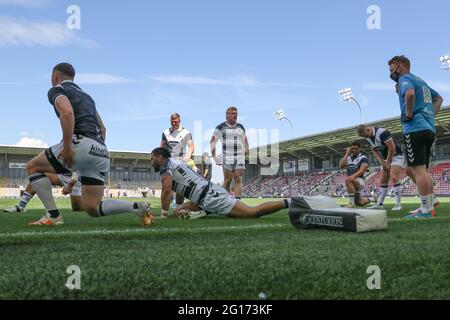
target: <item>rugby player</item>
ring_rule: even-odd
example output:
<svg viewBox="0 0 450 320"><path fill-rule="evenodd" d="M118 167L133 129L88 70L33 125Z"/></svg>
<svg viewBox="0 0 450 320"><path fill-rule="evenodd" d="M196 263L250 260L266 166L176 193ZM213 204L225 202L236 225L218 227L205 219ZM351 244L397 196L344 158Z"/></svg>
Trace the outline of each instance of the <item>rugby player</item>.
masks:
<svg viewBox="0 0 450 320"><path fill-rule="evenodd" d="M410 214L405 218L430 218L435 214L433 206L434 196L434 186L431 175L427 170L430 165L432 147L436 139L435 117L440 110L443 102L443 98L423 80L410 72L411 66L410 60L404 56L396 56L389 60L388 64L390 72L390 78L399 85L399 98L406 159L413 172L421 200L421 207L417 214Z"/></svg>
<svg viewBox="0 0 450 320"><path fill-rule="evenodd" d="M109 152L105 143L106 129L96 108L94 100L77 85L73 81L75 77L75 69L68 63L60 63L53 68L51 79L52 87L48 93L49 102L54 108L55 113L60 120L63 136L63 140L58 144L51 147L30 161L27 165L27 170L32 188L36 193L43 203L47 213L33 225L60 225L64 222L53 197L51 181L46 175L47 173L60 174L69 174L79 171L82 188L82 197L83 209L92 217L102 217L126 213L132 213L138 215L144 225L150 225L154 219L148 204L143 202L131 202L120 200L106 199L102 201L105 187L105 182L110 163Z"/></svg>
<svg viewBox="0 0 450 320"><path fill-rule="evenodd" d="M400 181L402 169L404 165L404 157L400 146L396 144L390 132L384 128L380 128L363 125L360 125L357 131L359 136L366 138L371 147L374 156L378 161L382 167L382 170L380 180L380 196L377 203L368 209L382 209L383 207L384 201L387 195L389 186L389 180L392 180L394 187L396 200L396 204L391 211L400 211L403 209L401 204L402 190L401 181Z"/></svg>
<svg viewBox="0 0 450 320"><path fill-rule="evenodd" d="M236 199L240 199L242 194L242 187L243 177L245 170L245 159L249 152L249 147L247 138L245 133L245 129L243 125L237 122L238 114L237 108L232 106L227 109L226 114L226 121L217 126L212 137L210 144L212 157L215 159L217 165L223 166L224 178L224 187L229 193L233 180L235 185L234 191ZM216 145L219 140L222 140L222 155L220 158L216 153Z"/></svg>
<svg viewBox="0 0 450 320"><path fill-rule="evenodd" d="M367 157L361 153L361 145L357 142L353 142L347 150L344 156L340 161L339 165L341 170L347 169L347 177L345 181L346 186L349 199L349 205L346 206L346 208L354 208L357 206L363 207L370 203L370 199L361 197L361 192L365 185L365 180L364 176L367 171L369 167L369 162Z"/></svg>
<svg viewBox="0 0 450 320"><path fill-rule="evenodd" d="M213 184L189 168L184 161L171 159L171 155L166 148L155 148L151 154L151 160L153 168L160 174L162 185L161 203L163 211L169 211L170 195L172 191L190 200L191 201L180 205L174 210L174 216L180 217L193 212L205 211L208 214L216 214L228 217L237 218L256 218L289 208L291 201L290 199L264 203L256 207L249 207L239 200L231 196L223 187Z"/></svg>
<svg viewBox="0 0 450 320"><path fill-rule="evenodd" d="M170 119L171 123L171 127L163 131L162 138L160 146L169 150L173 159L182 160L188 163L191 159L191 157L195 150L191 132L185 128L181 127L181 116L177 113L172 114ZM175 196L175 200L174 207L178 204L182 204L184 202L184 198L181 196ZM164 212L161 216L162 219L167 218L167 214Z"/></svg>

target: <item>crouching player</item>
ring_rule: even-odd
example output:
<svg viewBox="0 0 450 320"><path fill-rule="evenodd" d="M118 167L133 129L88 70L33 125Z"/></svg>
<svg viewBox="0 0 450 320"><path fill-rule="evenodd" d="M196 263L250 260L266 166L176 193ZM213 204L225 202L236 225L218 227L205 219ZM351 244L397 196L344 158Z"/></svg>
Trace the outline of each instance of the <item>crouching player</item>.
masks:
<svg viewBox="0 0 450 320"><path fill-rule="evenodd" d="M369 162L367 157L361 153L361 145L357 142L353 142L347 150L344 156L341 160L339 165L342 170L347 168L347 177L345 181L350 204L345 207L350 208L354 208L357 206L363 207L370 203L370 199L361 197L361 192L365 185L365 180L364 176L367 171L369 166Z"/></svg>
<svg viewBox="0 0 450 320"><path fill-rule="evenodd" d="M382 209L389 187L389 180L392 180L395 192L396 203L392 210L393 211L401 211L402 209L401 201L402 193L402 188L400 180L401 176L401 172L405 162L404 156L400 146L394 142L394 140L390 132L385 129L360 125L358 128L358 135L367 139L371 147L373 154L382 167L380 182L380 196L377 203L368 209Z"/></svg>
<svg viewBox="0 0 450 320"><path fill-rule="evenodd" d="M170 152L163 148L157 148L152 151L151 158L153 169L161 174L162 188L161 200L163 215L167 215L169 208L171 191L176 192L177 195L181 195L191 201L180 205L174 210L174 214L177 218L183 216L191 212L204 211L208 214L217 214L235 218L256 218L277 212L277 211L289 208L290 204L290 199L264 203L256 207L249 207L242 202L232 197L223 187L213 184L196 173L191 169L182 161L171 159Z"/></svg>

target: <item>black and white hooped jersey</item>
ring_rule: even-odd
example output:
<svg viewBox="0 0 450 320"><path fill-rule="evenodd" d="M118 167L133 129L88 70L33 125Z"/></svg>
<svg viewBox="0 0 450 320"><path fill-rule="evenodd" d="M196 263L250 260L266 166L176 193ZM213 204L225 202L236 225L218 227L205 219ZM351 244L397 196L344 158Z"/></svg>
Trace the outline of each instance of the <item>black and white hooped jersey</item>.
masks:
<svg viewBox="0 0 450 320"><path fill-rule="evenodd" d="M350 176L354 174L359 171L362 165L365 164L369 165L369 161L367 157L362 154L360 154L354 157L350 155L347 159L348 166L347 169L347 176ZM365 172L359 177L364 178L364 176Z"/></svg>
<svg viewBox="0 0 450 320"><path fill-rule="evenodd" d="M164 131L162 135L162 139L166 144L166 149L168 149L171 154L171 157L176 159L183 157L186 151L187 142L192 141L192 135L186 128L181 127L177 130L172 130L172 128L169 128Z"/></svg>
<svg viewBox="0 0 450 320"><path fill-rule="evenodd" d="M72 106L75 120L74 133L80 135L91 138L104 145L104 143L100 135L100 127L97 118L97 112L94 100L77 85L71 81L65 81L60 84L55 86L49 90L48 95L49 102L53 106L58 119L61 116L55 106L56 99L60 96L66 96L71 104Z"/></svg>
<svg viewBox="0 0 450 320"><path fill-rule="evenodd" d="M167 159L162 165L159 172L162 177L169 175L173 178L172 187L172 191L176 192L177 195L181 195L195 203L199 204L205 197L210 187L210 182L203 178L189 167L184 161L180 160Z"/></svg>
<svg viewBox="0 0 450 320"><path fill-rule="evenodd" d="M244 143L245 139L245 129L243 125L237 122L233 127L225 122L217 126L213 135L218 139L222 141L222 152L225 157L232 157L243 156L244 154L245 147Z"/></svg>
<svg viewBox="0 0 450 320"><path fill-rule="evenodd" d="M372 137L367 139L371 147L376 149L382 155L383 159L387 159L388 155L388 148L386 142L394 138L392 137L391 133L387 130L382 128L378 128L374 127L374 133ZM398 144L395 144L395 149L394 156L398 156L403 155L401 148Z"/></svg>

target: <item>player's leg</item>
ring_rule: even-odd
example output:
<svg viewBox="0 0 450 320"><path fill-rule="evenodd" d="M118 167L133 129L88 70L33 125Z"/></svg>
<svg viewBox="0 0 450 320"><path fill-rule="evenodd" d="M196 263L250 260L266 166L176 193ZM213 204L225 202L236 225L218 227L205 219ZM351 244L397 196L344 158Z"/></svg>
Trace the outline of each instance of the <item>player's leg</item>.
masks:
<svg viewBox="0 0 450 320"><path fill-rule="evenodd" d="M57 160L57 156L62 149L62 145L58 145L48 149L27 163L27 170L32 188L36 193L42 202L46 210L46 216L34 223L31 224L36 225L41 225L62 224L63 222L56 204L52 191L52 185L47 173L57 173L57 171L69 171Z"/></svg>
<svg viewBox="0 0 450 320"><path fill-rule="evenodd" d="M18 204L13 207L4 209L3 212L10 213L17 213L24 212L26 211L26 207L31 199L33 198L35 194L36 194L32 188L31 183L28 183L21 198L20 199Z"/></svg>
<svg viewBox="0 0 450 320"><path fill-rule="evenodd" d="M390 177L394 186L395 195L396 203L393 209L391 210L395 211L399 211L403 209L401 205L402 191L402 187L400 179L401 177L401 173L402 167L399 165L391 165Z"/></svg>
<svg viewBox="0 0 450 320"><path fill-rule="evenodd" d="M80 212L85 211L83 206L82 197L83 196L73 196L71 195L70 197L71 201L71 205L73 213L74 212Z"/></svg>
<svg viewBox="0 0 450 320"><path fill-rule="evenodd" d="M383 169L382 170L380 180L380 192L379 197L377 203L373 206L368 209L382 209L384 204L385 199L387 195L389 187L390 174L391 173Z"/></svg>
<svg viewBox="0 0 450 320"><path fill-rule="evenodd" d="M223 167L224 178L224 182L223 187L228 191L226 192L230 193L231 184L233 180L234 176L234 170L231 166L224 164Z"/></svg>
<svg viewBox="0 0 450 320"><path fill-rule="evenodd" d="M131 202L123 200L118 200L108 199L102 200L104 194L106 175L109 169L109 158L104 157L109 153L106 147L98 142L88 138L82 138L76 146L75 152L76 170L80 173L82 188L82 203L85 211L92 217L102 217L128 213L132 213L138 215L144 225L150 225L153 221L153 217L149 205L144 202ZM97 151L94 153L89 151L93 149Z"/></svg>
<svg viewBox="0 0 450 320"><path fill-rule="evenodd" d="M349 200L349 205L346 207L353 208L354 208L356 204L355 198L356 194L356 191L354 183L347 177L345 180L346 187Z"/></svg>
<svg viewBox="0 0 450 320"><path fill-rule="evenodd" d="M236 199L240 199L242 194L242 186L243 180L244 170L240 169L236 169L233 174L233 177L235 185L234 189L235 191L235 197Z"/></svg>
<svg viewBox="0 0 450 320"><path fill-rule="evenodd" d="M358 178L353 181L353 185L355 190L355 205L363 207L370 203L370 200L367 198L361 196L361 191L363 190L364 186L364 181L362 178Z"/></svg>
<svg viewBox="0 0 450 320"><path fill-rule="evenodd" d="M282 200L280 201L276 201L266 202L259 205L255 207L250 207L238 200L230 213L227 217L236 218L257 218L274 213L281 210L289 208L290 200Z"/></svg>
<svg viewBox="0 0 450 320"><path fill-rule="evenodd" d="M433 210L434 188L431 176L427 170L431 157L431 150L434 140L435 135L430 131L423 131L405 135L404 138L408 152L407 153L408 166L412 168L418 190L421 200L421 207L417 215L410 215L406 218L427 217L431 217Z"/></svg>

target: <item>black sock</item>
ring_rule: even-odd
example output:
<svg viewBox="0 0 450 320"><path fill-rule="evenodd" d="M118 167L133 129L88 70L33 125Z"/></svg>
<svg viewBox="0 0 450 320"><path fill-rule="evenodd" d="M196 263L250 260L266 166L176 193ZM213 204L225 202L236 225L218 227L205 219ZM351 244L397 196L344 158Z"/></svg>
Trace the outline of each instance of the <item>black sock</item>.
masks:
<svg viewBox="0 0 450 320"><path fill-rule="evenodd" d="M54 219L59 217L60 215L59 211L57 210L52 210L48 212L50 216L50 217Z"/></svg>

